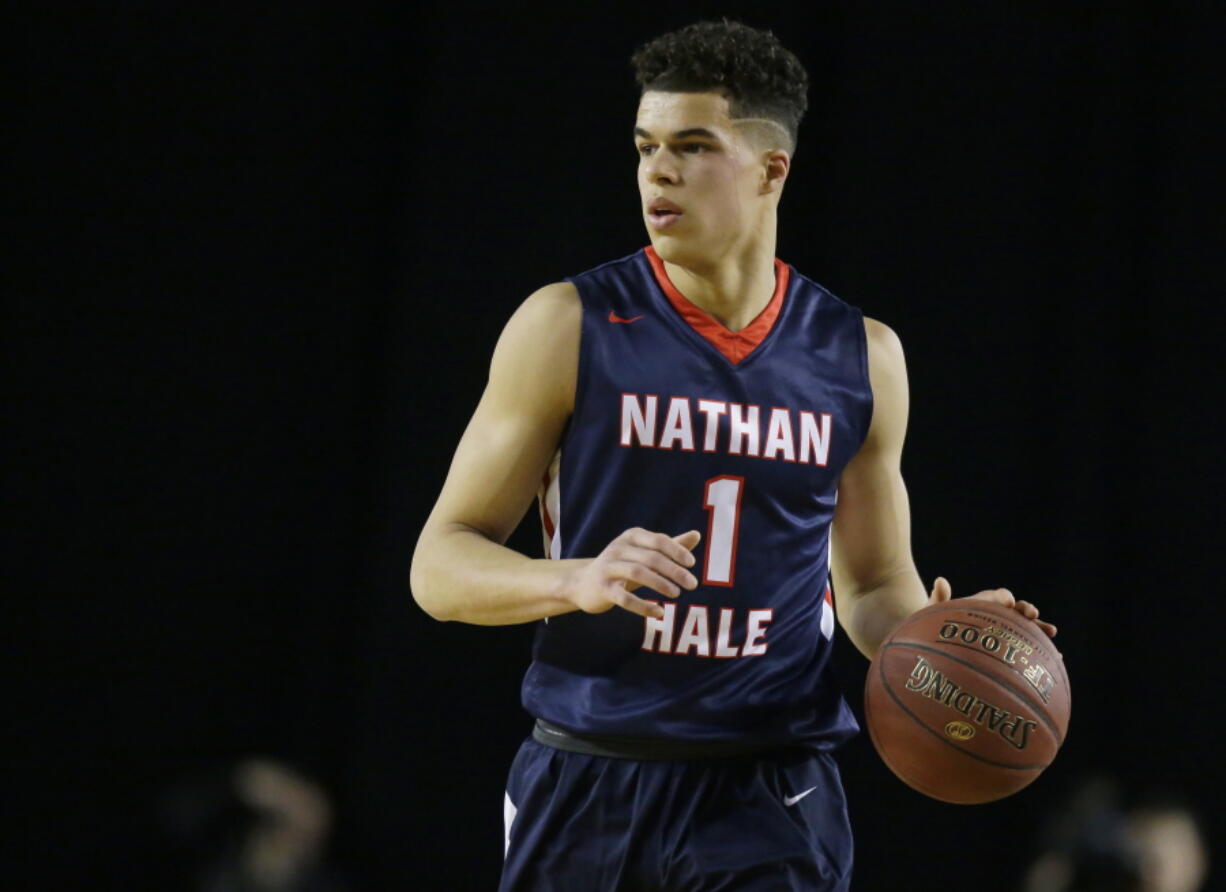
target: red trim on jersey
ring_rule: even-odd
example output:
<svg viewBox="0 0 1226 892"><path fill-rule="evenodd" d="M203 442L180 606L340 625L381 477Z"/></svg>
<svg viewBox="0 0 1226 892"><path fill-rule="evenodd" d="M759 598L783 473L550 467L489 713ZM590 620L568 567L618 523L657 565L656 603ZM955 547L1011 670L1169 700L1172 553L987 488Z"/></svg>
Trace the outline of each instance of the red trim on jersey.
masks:
<svg viewBox="0 0 1226 892"><path fill-rule="evenodd" d="M548 493L551 482L551 480L548 468L543 475L541 492L539 498L540 512L543 526L546 534L546 537L551 543L555 532L555 527L548 510L547 503Z"/></svg>
<svg viewBox="0 0 1226 892"><path fill-rule="evenodd" d="M776 288L766 307L748 326L738 331L732 331L681 294L668 277L664 262L655 251L652 245L643 248L658 283L671 304L688 324L732 363L737 364L754 351L770 332L781 310L790 275L790 269L781 259L775 258Z"/></svg>

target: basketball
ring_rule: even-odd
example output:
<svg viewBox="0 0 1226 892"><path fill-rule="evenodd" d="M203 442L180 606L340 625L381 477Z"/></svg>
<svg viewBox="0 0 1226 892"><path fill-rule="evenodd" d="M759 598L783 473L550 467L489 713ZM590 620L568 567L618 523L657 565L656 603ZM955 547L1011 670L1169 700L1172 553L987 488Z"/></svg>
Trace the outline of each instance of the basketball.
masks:
<svg viewBox="0 0 1226 892"><path fill-rule="evenodd" d="M908 618L883 643L866 679L865 712L873 745L891 771L912 788L935 799L956 804L984 803L1008 796L1030 784L1054 759L1067 733L1071 702L1068 677L1060 654L1039 627L1012 609L981 601L962 598L926 607Z"/></svg>

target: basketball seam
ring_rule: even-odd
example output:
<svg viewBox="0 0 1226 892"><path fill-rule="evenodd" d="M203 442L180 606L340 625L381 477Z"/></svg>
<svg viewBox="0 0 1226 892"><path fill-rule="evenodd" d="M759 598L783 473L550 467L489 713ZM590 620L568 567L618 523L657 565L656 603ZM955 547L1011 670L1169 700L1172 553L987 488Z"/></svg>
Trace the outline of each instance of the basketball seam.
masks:
<svg viewBox="0 0 1226 892"><path fill-rule="evenodd" d="M925 723L923 719L909 709L890 687L885 677L883 666L878 669L881 679L881 686L904 712L915 721L917 725L932 735L938 740L958 752L989 765L1010 770L1026 771L1043 770L1048 766L1043 764L1018 766L997 762L958 746L944 737Z"/></svg>
<svg viewBox="0 0 1226 892"><path fill-rule="evenodd" d="M965 799L953 798L945 794L928 784L909 777L905 783L925 795L946 803L958 805L984 804L988 802L997 801L1008 796L1013 793L1005 793L989 799ZM901 780L902 776L878 740L877 734L870 722L869 727L870 736L881 758Z"/></svg>
<svg viewBox="0 0 1226 892"><path fill-rule="evenodd" d="M950 602L942 605L934 605L929 608L934 614L959 610L967 612L981 611L990 615L1003 622L1014 622L1018 618L1012 610L985 602L972 606ZM1052 643L1054 665L1058 665L1064 678L1065 686L1069 687L1067 672L1062 656ZM1041 637L1051 642L1050 638L1040 631ZM997 607L1000 612L993 612L989 607ZM1035 647L1035 642L1026 642ZM1033 625L1033 621L1026 621ZM1036 646L1042 647L1042 643Z"/></svg>
<svg viewBox="0 0 1226 892"><path fill-rule="evenodd" d="M957 647L978 654L983 654L985 651L973 645L956 640L945 640L945 645L951 647ZM1014 676L1022 675L1015 667L1011 667ZM912 643L903 641L904 642L890 642L894 644L904 645ZM1069 690L1066 678L1063 683L1065 691ZM968 625L970 628L980 628Z"/></svg>
<svg viewBox="0 0 1226 892"><path fill-rule="evenodd" d="M1008 608L985 602L971 606L951 601L941 605L934 605L929 608L933 614L960 610L969 612L978 611L991 615L1002 621L1008 622L1017 620L1017 616L1007 615L1014 612ZM1071 707L1071 686L1066 665L1061 654L1052 643L1051 648L1053 652L1053 665L1057 665ZM1050 637L1044 634L1041 636L1051 643ZM992 611L991 607L997 607L998 612Z"/></svg>
<svg viewBox="0 0 1226 892"><path fill-rule="evenodd" d="M1046 725L1056 738L1058 746L1063 745L1063 737L1058 729L1046 714L1043 706L1035 704L1022 689L1014 687L1010 681L991 676L974 664L959 658L942 650L926 645L910 642L890 642L883 650L894 646L909 647L920 650L946 658L988 678L992 681L1008 691L1031 708L1038 717Z"/></svg>

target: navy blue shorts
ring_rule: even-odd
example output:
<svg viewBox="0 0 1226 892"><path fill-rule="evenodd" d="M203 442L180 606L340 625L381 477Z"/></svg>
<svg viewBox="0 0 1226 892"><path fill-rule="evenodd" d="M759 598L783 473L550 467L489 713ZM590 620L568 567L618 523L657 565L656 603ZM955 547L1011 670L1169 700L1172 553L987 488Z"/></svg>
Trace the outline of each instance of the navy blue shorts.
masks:
<svg viewBox="0 0 1226 892"><path fill-rule="evenodd" d="M499 892L763 892L845 892L850 888L852 841L844 796L835 762L829 754L803 751L779 755L684 761L642 761L589 755L556 749L528 738L519 750L511 769L505 802L506 852Z"/></svg>

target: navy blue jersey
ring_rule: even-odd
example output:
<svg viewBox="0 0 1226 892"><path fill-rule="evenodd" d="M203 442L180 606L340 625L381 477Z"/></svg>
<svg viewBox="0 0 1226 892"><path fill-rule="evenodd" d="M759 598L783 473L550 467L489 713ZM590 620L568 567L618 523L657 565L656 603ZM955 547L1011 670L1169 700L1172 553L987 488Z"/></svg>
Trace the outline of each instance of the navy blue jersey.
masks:
<svg viewBox="0 0 1226 892"><path fill-rule="evenodd" d="M745 330L730 332L675 290L658 255L650 247L569 279L577 287L583 310L575 409L539 493L547 554L552 558L593 557L624 530L636 526L673 535L692 529L705 531L693 570L700 586L672 600L640 588L635 594L662 603L665 617L650 620L617 608L601 614L568 613L540 622L522 692L524 705L532 715L577 732L706 741L739 740L831 747L858 730L829 667L834 618L828 585L830 529L841 471L863 442L873 412L862 314L776 259L776 290L766 309Z"/></svg>

